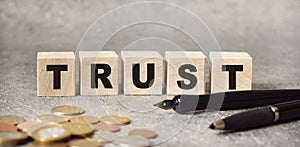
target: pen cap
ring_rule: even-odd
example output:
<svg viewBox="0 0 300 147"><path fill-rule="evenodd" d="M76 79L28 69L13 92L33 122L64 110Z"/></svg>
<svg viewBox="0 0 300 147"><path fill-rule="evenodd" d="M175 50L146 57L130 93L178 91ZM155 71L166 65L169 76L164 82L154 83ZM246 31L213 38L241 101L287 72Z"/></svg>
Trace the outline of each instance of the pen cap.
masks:
<svg viewBox="0 0 300 147"><path fill-rule="evenodd" d="M276 122L280 122L289 121L295 120L300 118L300 100L295 100L297 101L293 101L282 103L277 104L273 105L273 106L278 108L279 114L279 120Z"/></svg>

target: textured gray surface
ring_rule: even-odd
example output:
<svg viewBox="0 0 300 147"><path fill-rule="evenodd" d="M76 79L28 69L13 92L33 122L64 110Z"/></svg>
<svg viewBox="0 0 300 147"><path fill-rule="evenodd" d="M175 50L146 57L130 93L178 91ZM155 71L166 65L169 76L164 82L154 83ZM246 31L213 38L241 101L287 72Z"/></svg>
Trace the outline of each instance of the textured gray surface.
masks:
<svg viewBox="0 0 300 147"><path fill-rule="evenodd" d="M130 126L122 127L120 134L126 134L129 129L137 127L146 127L156 130L160 136L152 142L158 143L164 140L168 140L159 146L213 146L217 145L222 146L298 146L300 142L299 122L295 122L249 131L230 134L223 134L206 129L210 122L216 119L239 111L220 112L200 114L193 117L178 115L171 111L164 111L154 108L152 104L165 98L164 96L150 97L125 97L121 95L117 97L84 97L78 95L74 97L36 97L36 52L41 51L74 51L81 37L87 29L89 25L106 12L121 5L130 3L135 1L99 1L69 0L62 2L58 0L51 1L39 0L16 1L12 0L1 0L0 5L0 88L1 114L15 114L31 120L36 115L50 112L51 107L62 104L74 104L85 108L88 114L102 116L108 113L129 115L133 121ZM243 0L201 1L184 2L177 0L171 2L186 8L201 18L211 29L223 50L230 51L247 51L254 58L253 81L253 89L259 89L300 88L299 48L300 44L300 8L300 0L255 0L249 1ZM155 35L156 30L161 30L160 26L145 24L141 26L132 27L122 31L111 39L105 48L112 48L119 51L134 40L148 36L157 36L164 37L179 44L182 48L189 49L195 48L194 44L183 35L169 28L165 28ZM145 45L142 49L148 49ZM145 106L141 105L145 100Z"/></svg>

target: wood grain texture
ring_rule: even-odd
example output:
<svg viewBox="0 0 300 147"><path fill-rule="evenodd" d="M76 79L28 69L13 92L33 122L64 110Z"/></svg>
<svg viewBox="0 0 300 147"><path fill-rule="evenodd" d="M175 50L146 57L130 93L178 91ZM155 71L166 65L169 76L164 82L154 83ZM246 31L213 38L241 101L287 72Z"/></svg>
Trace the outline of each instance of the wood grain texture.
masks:
<svg viewBox="0 0 300 147"><path fill-rule="evenodd" d="M180 95L178 94L196 95L205 94L205 78L206 58L204 54L202 52L198 51L167 51L165 54L165 58L167 66L167 72L166 76L167 84L167 95ZM185 79L179 75L179 68L184 65L191 65L195 67L197 71L193 72L187 71L186 72L195 76L197 80L197 82L193 89L183 89L178 86L177 81L185 81L183 82L187 83L191 82L187 79Z"/></svg>
<svg viewBox="0 0 300 147"><path fill-rule="evenodd" d="M123 81L124 95L162 95L163 69L164 69L163 64L163 59L161 55L157 52L153 51L123 51L121 53L123 68ZM154 73L154 78L152 86L148 88L139 88L134 85L132 75L133 64L137 64L138 62L140 65L140 81L144 83L147 79L147 64L154 64L155 68Z"/></svg>
<svg viewBox="0 0 300 147"><path fill-rule="evenodd" d="M79 51L80 65L80 94L83 95L118 95L118 91L119 87L118 84L118 77L119 71L118 73L119 62L119 58L117 54L113 51L99 51L101 52L95 51L81 51L80 53ZM112 86L112 88L105 88L101 80L102 79L98 79L98 88L92 88L91 85L92 80L91 79L91 68L92 68L91 64L106 64L110 66L111 72L109 76L107 78L110 82ZM99 75L100 74L104 72L100 68L98 71Z"/></svg>
<svg viewBox="0 0 300 147"><path fill-rule="evenodd" d="M228 91L230 91L251 90L252 84L252 58L248 53L244 52L210 52L210 62L211 66L210 81L211 93L221 92ZM223 65L242 65L244 70L240 71L236 71L236 89L229 89L229 72L227 71L223 71L222 68Z"/></svg>
<svg viewBox="0 0 300 147"><path fill-rule="evenodd" d="M40 96L75 96L75 56L73 52L38 52L37 57L37 95ZM67 71L61 71L61 77L60 82L61 80L61 85L60 89L54 89L53 83L54 81L53 76L54 78L53 71L47 71L47 65L67 65Z"/></svg>

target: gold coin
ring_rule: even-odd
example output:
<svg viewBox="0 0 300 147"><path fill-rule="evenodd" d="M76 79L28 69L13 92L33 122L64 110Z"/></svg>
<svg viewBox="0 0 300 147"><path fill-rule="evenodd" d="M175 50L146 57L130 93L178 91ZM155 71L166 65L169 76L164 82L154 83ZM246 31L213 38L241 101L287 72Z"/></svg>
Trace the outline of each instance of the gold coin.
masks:
<svg viewBox="0 0 300 147"><path fill-rule="evenodd" d="M123 125L128 124L130 123L130 119L129 118L125 116L115 115L108 115L110 116L105 116L100 118L100 122L105 124L114 125Z"/></svg>
<svg viewBox="0 0 300 147"><path fill-rule="evenodd" d="M26 134L19 132L0 132L0 145L7 146L9 145L10 146L16 145L18 142L25 140L28 136Z"/></svg>
<svg viewBox="0 0 300 147"><path fill-rule="evenodd" d="M75 106L65 105L63 106L57 106L52 108L51 111L53 114L58 115L77 115L82 114L86 111L83 108Z"/></svg>
<svg viewBox="0 0 300 147"><path fill-rule="evenodd" d="M157 133L154 132L154 131L143 129L134 129L136 130L129 131L128 135L133 135L142 136L148 138L153 138L157 137Z"/></svg>
<svg viewBox="0 0 300 147"><path fill-rule="evenodd" d="M41 142L46 142L59 141L67 138L70 137L71 134L70 131L62 127L57 125L52 125L54 126L48 126L42 127L36 130L32 133L32 136L36 141Z"/></svg>
<svg viewBox="0 0 300 147"><path fill-rule="evenodd" d="M103 145L103 143L99 141L97 141L93 139L89 138L84 138L86 139L77 139L71 140L67 143L69 147L99 147Z"/></svg>
<svg viewBox="0 0 300 147"><path fill-rule="evenodd" d="M86 123L78 122L68 122L70 123L66 123L62 124L62 126L70 131L72 135L83 136L89 135L89 134L93 133L94 129L92 126Z"/></svg>
<svg viewBox="0 0 300 147"><path fill-rule="evenodd" d="M1 123L5 123L13 125L16 125L20 123L26 121L22 118L17 116L9 115L4 115L0 116L0 121Z"/></svg>
<svg viewBox="0 0 300 147"><path fill-rule="evenodd" d="M27 144L26 143L26 147L67 147L67 144L63 142L51 142L47 143L35 142L31 142Z"/></svg>
<svg viewBox="0 0 300 147"><path fill-rule="evenodd" d="M43 114L45 115L41 115L36 118L36 121L39 122L43 123L46 122L52 122L61 123L68 122L68 118L64 116L62 116L51 114Z"/></svg>

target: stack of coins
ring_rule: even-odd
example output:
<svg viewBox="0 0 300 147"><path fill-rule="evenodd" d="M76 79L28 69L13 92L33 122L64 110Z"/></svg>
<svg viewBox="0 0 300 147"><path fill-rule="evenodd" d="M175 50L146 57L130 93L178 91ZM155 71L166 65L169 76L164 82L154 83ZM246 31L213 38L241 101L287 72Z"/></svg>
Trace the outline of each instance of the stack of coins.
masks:
<svg viewBox="0 0 300 147"><path fill-rule="evenodd" d="M154 131L142 129L128 131L128 136L120 136L117 132L121 130L121 127L128 125L131 121L128 117L120 115L113 115L103 116L99 118L97 116L83 115L86 111L82 108L76 106L64 105L51 108L51 114L46 114L40 115L31 120L26 120L20 117L11 115L4 115L0 116L0 146L4 146L25 145L29 147L46 146L54 146L63 147L67 146L74 147L79 147L83 146L96 147L107 145L138 146L151 146L150 138L154 138L158 135Z"/></svg>
<svg viewBox="0 0 300 147"><path fill-rule="evenodd" d="M28 136L27 135L27 134L20 132L18 132L18 128L15 126L25 121L23 118L17 116L9 115L2 115L4 116L0 116L0 146L12 146L16 145L21 142L26 140Z"/></svg>

